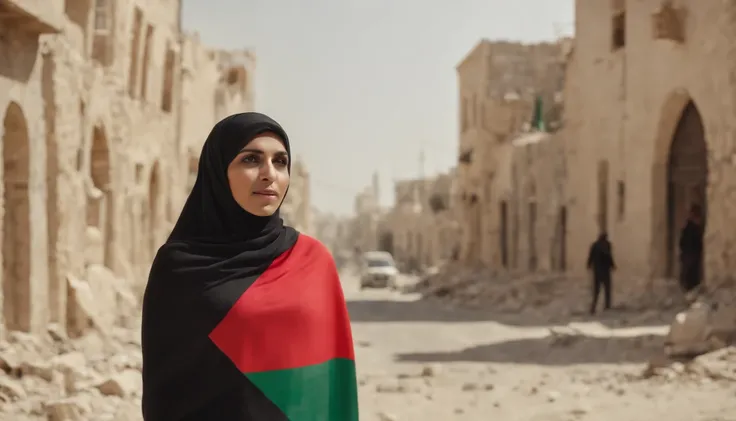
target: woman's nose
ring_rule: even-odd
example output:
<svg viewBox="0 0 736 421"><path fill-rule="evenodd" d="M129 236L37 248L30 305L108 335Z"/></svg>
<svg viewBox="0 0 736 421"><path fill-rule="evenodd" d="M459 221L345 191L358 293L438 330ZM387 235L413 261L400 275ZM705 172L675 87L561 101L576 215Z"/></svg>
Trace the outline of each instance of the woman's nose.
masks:
<svg viewBox="0 0 736 421"><path fill-rule="evenodd" d="M272 180L275 169L273 165L269 162L266 162L261 168L261 173L260 175L262 180Z"/></svg>

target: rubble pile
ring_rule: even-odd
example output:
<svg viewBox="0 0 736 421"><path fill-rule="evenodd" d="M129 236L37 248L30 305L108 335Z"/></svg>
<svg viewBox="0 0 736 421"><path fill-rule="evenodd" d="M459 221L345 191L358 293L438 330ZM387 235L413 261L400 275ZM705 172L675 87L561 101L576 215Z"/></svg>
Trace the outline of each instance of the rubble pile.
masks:
<svg viewBox="0 0 736 421"><path fill-rule="evenodd" d="M641 378L645 379L669 381L675 380L694 381L699 383L717 381L736 382L736 347L730 346L703 354L691 359L676 359L660 356L650 361L642 373Z"/></svg>
<svg viewBox="0 0 736 421"><path fill-rule="evenodd" d="M44 335L32 335L11 331L0 344L0 420L27 421L35 420L62 421L110 420L121 421L138 421L142 419L140 408L142 358L138 333L130 329L114 328L105 336L94 330L79 338L69 339L53 327Z"/></svg>
<svg viewBox="0 0 736 421"><path fill-rule="evenodd" d="M140 407L142 358L140 340L139 298L132 291L130 284L102 265L92 264L87 267L83 279L67 275L67 286L69 293L65 326L51 325L42 333L7 332L0 341L0 421L106 421L138 421L142 419Z"/></svg>
<svg viewBox="0 0 736 421"><path fill-rule="evenodd" d="M663 357L669 361L696 361L680 368L683 373L690 373L702 365L703 356L736 344L736 286L731 281L720 284L711 283L707 288L702 288L684 295L675 281L663 279L627 279L615 278L613 291L614 305L617 310L629 310L631 314L625 318L617 317L621 324L658 321L668 323L672 320L669 332L664 342ZM452 305L490 309L497 313L524 313L525 317L537 315L550 322L566 319L573 315L587 313L590 303L591 283L589 279L571 277L566 275L545 273L523 274L457 267L446 267L441 271L428 276L414 286L411 292L448 302ZM677 363L667 363L669 372L677 372ZM684 309L675 315L673 321L670 317L677 309Z"/></svg>
<svg viewBox="0 0 736 421"><path fill-rule="evenodd" d="M694 358L707 353L724 348L736 342L736 294L733 288L721 288L699 295L690 297L693 301L688 308L675 316L665 342L665 354L671 358Z"/></svg>
<svg viewBox="0 0 736 421"><path fill-rule="evenodd" d="M590 303L591 283L589 279L554 273L541 273L525 274L484 269L471 269L458 266L447 266L437 273L428 276L413 287L411 292L419 293L427 297L434 297L461 306L491 308L499 312L518 312L534 309L551 314L575 314L588 312ZM681 308L686 305L686 301L675 282L662 279L649 280L635 279L627 280L616 278L614 282L613 298L617 307L633 310Z"/></svg>

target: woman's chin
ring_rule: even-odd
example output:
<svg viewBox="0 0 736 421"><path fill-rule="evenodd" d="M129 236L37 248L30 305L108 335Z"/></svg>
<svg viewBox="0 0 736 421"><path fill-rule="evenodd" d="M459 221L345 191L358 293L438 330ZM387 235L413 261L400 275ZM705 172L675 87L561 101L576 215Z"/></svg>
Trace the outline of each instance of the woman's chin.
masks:
<svg viewBox="0 0 736 421"><path fill-rule="evenodd" d="M279 207L272 205L264 205L262 206L255 206L245 210L250 213L257 216L262 217L267 217L273 215Z"/></svg>

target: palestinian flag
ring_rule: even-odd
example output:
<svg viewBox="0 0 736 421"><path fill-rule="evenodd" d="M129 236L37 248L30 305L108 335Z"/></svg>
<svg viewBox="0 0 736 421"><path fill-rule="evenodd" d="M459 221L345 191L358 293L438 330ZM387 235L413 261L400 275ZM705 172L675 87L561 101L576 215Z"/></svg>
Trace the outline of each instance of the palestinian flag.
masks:
<svg viewBox="0 0 736 421"><path fill-rule="evenodd" d="M358 421L357 382L351 328L342 290L333 259L325 247L316 240L300 234L297 242L291 249L276 259L237 299L226 315L209 335L212 342L262 394L266 402L254 406L271 406L258 421Z"/></svg>

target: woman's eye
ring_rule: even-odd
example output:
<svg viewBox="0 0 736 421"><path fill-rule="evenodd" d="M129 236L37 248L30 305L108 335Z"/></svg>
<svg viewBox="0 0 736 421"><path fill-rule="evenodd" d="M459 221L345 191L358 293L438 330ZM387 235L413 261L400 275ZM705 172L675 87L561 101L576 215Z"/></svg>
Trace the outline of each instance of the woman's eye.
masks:
<svg viewBox="0 0 736 421"><path fill-rule="evenodd" d="M281 158L280 159L276 159L275 162L279 165L283 166L287 166L289 160Z"/></svg>
<svg viewBox="0 0 736 421"><path fill-rule="evenodd" d="M258 160L257 156L253 155L246 155L242 160L242 162L247 163L257 163L258 161Z"/></svg>

